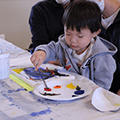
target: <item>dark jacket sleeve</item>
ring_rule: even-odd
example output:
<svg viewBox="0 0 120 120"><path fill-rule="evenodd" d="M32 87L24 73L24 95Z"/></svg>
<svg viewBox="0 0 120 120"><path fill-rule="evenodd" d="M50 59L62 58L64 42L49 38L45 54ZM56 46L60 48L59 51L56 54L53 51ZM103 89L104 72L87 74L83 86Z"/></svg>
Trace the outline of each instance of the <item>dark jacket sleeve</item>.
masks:
<svg viewBox="0 0 120 120"><path fill-rule="evenodd" d="M29 20L30 29L32 34L32 40L33 48L35 48L39 45L44 44L48 44L51 40L52 42L52 40L56 42L57 40L58 42L58 39L59 35L63 34L64 30L62 22L62 17L64 10L62 6L56 3L54 2L56 1L50 0L52 1L48 0L47 2L47 0L43 2L40 2L32 7L30 15ZM53 2L55 3L52 3Z"/></svg>
<svg viewBox="0 0 120 120"><path fill-rule="evenodd" d="M44 43L48 43L49 41L49 35L48 37L45 21L45 17L43 12L41 8L40 7L38 8L34 6L33 6L31 10L31 12L29 20L30 28L32 35L32 40L33 46L34 48L39 45Z"/></svg>

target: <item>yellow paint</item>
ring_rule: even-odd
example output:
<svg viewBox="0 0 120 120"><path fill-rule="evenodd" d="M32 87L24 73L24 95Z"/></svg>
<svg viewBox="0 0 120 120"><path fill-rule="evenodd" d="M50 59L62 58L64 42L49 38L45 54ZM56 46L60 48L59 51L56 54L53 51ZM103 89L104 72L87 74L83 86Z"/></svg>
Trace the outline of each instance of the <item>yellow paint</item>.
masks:
<svg viewBox="0 0 120 120"><path fill-rule="evenodd" d="M19 68L15 69L11 69L14 71L19 74L21 73L19 72L21 72L26 68Z"/></svg>
<svg viewBox="0 0 120 120"><path fill-rule="evenodd" d="M112 97L108 96L107 95L108 99L112 99L110 98Z"/></svg>
<svg viewBox="0 0 120 120"><path fill-rule="evenodd" d="M68 84L66 87L71 89L75 89L77 87L72 85L74 84L72 83Z"/></svg>
<svg viewBox="0 0 120 120"><path fill-rule="evenodd" d="M117 104L113 104L116 106L120 106L120 103L115 103Z"/></svg>
<svg viewBox="0 0 120 120"><path fill-rule="evenodd" d="M12 115L13 116L17 113L15 112L13 112Z"/></svg>

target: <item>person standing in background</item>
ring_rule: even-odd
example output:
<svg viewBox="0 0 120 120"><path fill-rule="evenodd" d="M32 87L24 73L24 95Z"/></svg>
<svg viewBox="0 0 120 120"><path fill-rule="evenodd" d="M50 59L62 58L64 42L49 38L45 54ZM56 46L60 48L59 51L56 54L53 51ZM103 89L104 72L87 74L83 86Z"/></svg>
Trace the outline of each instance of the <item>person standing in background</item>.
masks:
<svg viewBox="0 0 120 120"><path fill-rule="evenodd" d="M104 38L111 42L118 48L118 52L114 55L115 61L116 59L117 68L116 72L115 72L113 81L112 85L110 89L110 91L118 94L119 96L120 94L120 1L118 0L90 0L88 1L93 1L97 3L99 6L101 10L102 14L102 26L101 31L99 35L100 36L103 38Z"/></svg>
<svg viewBox="0 0 120 120"><path fill-rule="evenodd" d="M30 53L33 53L35 48L39 45L43 44L47 44L52 40L56 42L58 41L58 37L65 32L64 31L64 30L62 22L62 18L64 10L69 3L73 1L74 0L44 0L39 2L32 7L30 15L29 20L30 29L32 34L32 43L29 47L30 50L32 47L32 52Z"/></svg>

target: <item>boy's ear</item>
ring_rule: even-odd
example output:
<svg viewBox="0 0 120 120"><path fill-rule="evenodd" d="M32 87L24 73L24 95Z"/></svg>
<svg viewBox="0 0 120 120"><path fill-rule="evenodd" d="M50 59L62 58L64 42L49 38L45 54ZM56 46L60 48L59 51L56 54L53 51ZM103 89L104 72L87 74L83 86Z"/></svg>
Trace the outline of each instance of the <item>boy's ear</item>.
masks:
<svg viewBox="0 0 120 120"><path fill-rule="evenodd" d="M99 29L99 30L93 33L93 37L97 36L101 31L101 29Z"/></svg>

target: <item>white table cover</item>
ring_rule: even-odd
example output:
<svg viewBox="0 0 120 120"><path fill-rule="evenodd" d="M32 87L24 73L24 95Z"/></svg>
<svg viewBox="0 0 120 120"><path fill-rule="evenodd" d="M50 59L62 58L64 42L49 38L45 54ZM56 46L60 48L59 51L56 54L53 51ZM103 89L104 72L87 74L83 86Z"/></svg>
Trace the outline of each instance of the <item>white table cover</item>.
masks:
<svg viewBox="0 0 120 120"><path fill-rule="evenodd" d="M0 80L0 120L120 120L120 110L119 110L115 112L101 112L97 110L92 106L91 101L92 95L95 89L99 87L96 85L90 80L80 76L76 76L77 77L75 78L80 80L84 83L90 85L92 88L92 93L86 97L78 100L62 102L58 101L46 100L37 96L31 92L29 92L24 89L10 79ZM11 55L11 58L21 58L25 56L30 56L30 53L16 46L11 43L6 41L7 40L0 39L0 49L7 49L7 51L9 51ZM14 65L13 62L12 65Z"/></svg>

